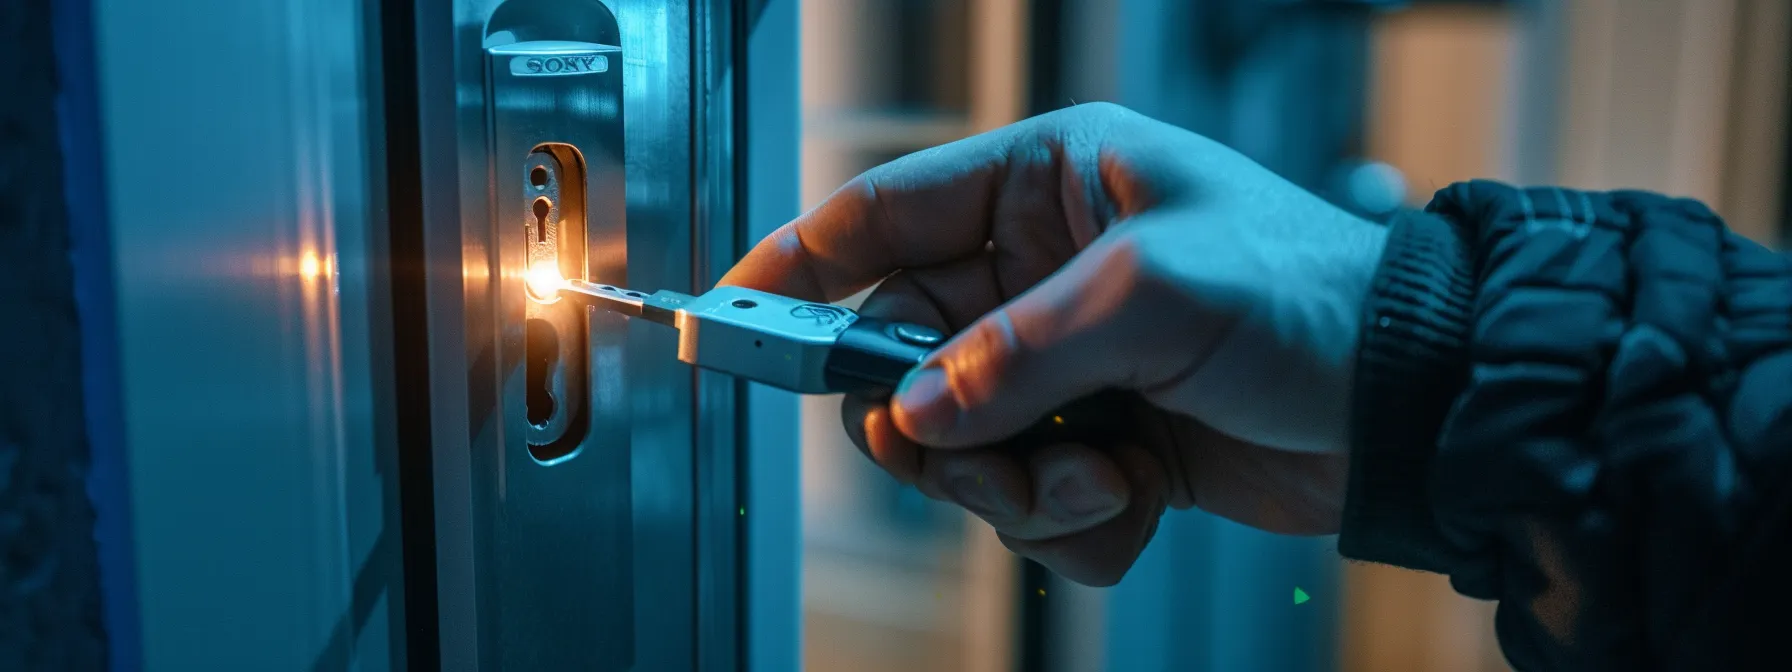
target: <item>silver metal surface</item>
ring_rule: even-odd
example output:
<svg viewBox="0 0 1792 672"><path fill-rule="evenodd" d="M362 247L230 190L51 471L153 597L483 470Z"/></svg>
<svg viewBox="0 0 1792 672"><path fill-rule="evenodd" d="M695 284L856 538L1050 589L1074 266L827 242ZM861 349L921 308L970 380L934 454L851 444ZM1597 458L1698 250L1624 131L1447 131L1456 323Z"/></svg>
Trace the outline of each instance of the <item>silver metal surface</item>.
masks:
<svg viewBox="0 0 1792 672"><path fill-rule="evenodd" d="M521 390L510 319L526 311L522 256L507 253L503 236L524 231L501 202L516 163L488 144L492 112L531 102L494 99L487 68L488 46L549 41L619 46L621 55L598 74L519 78L567 83L616 75L622 82L620 159L626 177L621 195L592 190L591 204L623 206L628 226L621 236L590 235L591 280L614 286L650 286L685 292L693 288L698 257L734 258L732 179L716 182L697 176L732 175L730 143L697 152L693 140L698 117L730 127L731 110L714 108L713 89L693 84L694 73L710 83L713 63L692 61L708 44L693 38L693 27L729 19L725 5L654 0L455 0L450 16L438 3L418 2L418 48L426 221L457 223L431 232L430 295L434 473L442 665L449 670L623 669L665 671L732 668L738 639L731 616L739 584L734 545L733 400L698 401L692 371L676 360L675 342L658 326L592 310L591 370L599 377L620 374L618 386L593 385L593 405L623 404L628 422L600 431L572 459L546 466L528 457L515 441L522 413L509 402ZM606 39L592 30L594 8L613 13L620 32ZM516 54L500 54L490 74L514 73ZM600 342L604 334L627 335L613 344Z"/></svg>
<svg viewBox="0 0 1792 672"><path fill-rule="evenodd" d="M832 391L826 383L826 361L836 340L858 317L852 311L836 306L813 303L739 287L719 287L694 298L678 313L679 361L796 393L823 394Z"/></svg>
<svg viewBox="0 0 1792 672"><path fill-rule="evenodd" d="M894 335L899 339L914 345L923 346L932 346L940 344L944 339L944 335L936 330L915 324L898 323L891 328Z"/></svg>
<svg viewBox="0 0 1792 672"><path fill-rule="evenodd" d="M761 385L745 385L741 400L743 433L740 465L733 467L741 483L740 501L744 504L742 552L745 589L737 627L746 645L740 656L745 669L767 672L802 669L802 569L800 409L798 396ZM746 201L739 205L741 230L736 255L800 213L801 133L800 0L756 0L746 5L758 8L756 13L739 19L746 27L735 32L747 43L734 47L744 60L735 75L744 79L737 105L743 110L739 185ZM709 266L708 281L713 283L736 257ZM714 513L719 507L710 505L704 511Z"/></svg>
<svg viewBox="0 0 1792 672"><path fill-rule="evenodd" d="M459 134L465 165L488 179L479 192L494 196L485 209L463 192L464 240L485 253L462 260L462 277L483 282L466 285L467 330L476 354L461 377L469 386L471 444L470 515L477 610L472 619L484 669L628 670L633 651L633 557L624 551L630 547L629 400L622 363L628 328L621 317L529 302L525 282L532 244L544 238L540 225L556 223L559 270L571 277L619 283L626 265L626 234L620 197L624 182L620 69L575 77L513 76L508 61L554 54L618 58L619 29L606 8L591 2L513 2L494 8L472 48L484 49L483 132ZM582 213L555 206L537 214L532 154L551 143L564 206L583 200ZM559 397L545 423L532 423L526 356L550 357L548 393ZM529 353L531 345L560 353Z"/></svg>
<svg viewBox="0 0 1792 672"><path fill-rule="evenodd" d="M566 280L561 284L558 296L565 296L577 302L611 312L644 319L668 326L677 326L678 312L687 306L693 299L690 295L663 290L650 294L628 289L576 280Z"/></svg>
<svg viewBox="0 0 1792 672"><path fill-rule="evenodd" d="M627 405L620 399L624 385L620 367L594 368L592 357L622 348L626 328L613 318L593 321L581 307L531 300L530 274L551 273L563 278L620 282L626 269L626 230L623 207L621 71L607 65L623 56L617 42L616 21L599 5L586 5L583 17L562 11L553 16L519 12L495 13L485 30L488 61L487 86L495 202L501 376L504 382L506 460L520 444L535 463L567 466L556 476L544 476L520 462L507 475L525 493L530 478L577 479L596 473L615 473L620 464L571 464L572 458L602 442L618 457L626 454Z"/></svg>
<svg viewBox="0 0 1792 672"><path fill-rule="evenodd" d="M390 427L380 422L388 395L385 289L375 274L383 232L374 113L364 3L358 0L165 0L99 0L93 4L99 74L106 192L90 194L110 211L124 418L142 635L142 660L116 660L118 670L405 670L401 637L398 523Z"/></svg>
<svg viewBox="0 0 1792 672"><path fill-rule="evenodd" d="M695 422L691 438L696 487L694 507L695 599L699 605L694 625L695 668L703 670L768 670L784 668L759 666L747 656L762 645L747 632L751 568L744 566L742 549L750 527L762 518L757 508L749 516L742 427L751 416L739 392L745 386L735 378L696 369L693 378ZM742 254L742 212L748 197L738 172L742 157L737 151L753 140L739 135L741 129L757 124L750 114L739 113L743 101L737 94L747 80L740 60L739 34L754 27L756 17L736 13L755 4L726 0L695 0L690 3L690 111L693 190L690 266L684 269L691 294L709 289ZM795 143L787 146L763 145L756 151L796 154ZM795 613L796 600L789 600L784 607Z"/></svg>
<svg viewBox="0 0 1792 672"><path fill-rule="evenodd" d="M507 44L489 47L487 52L500 57L498 70L512 77L544 77L590 75L611 72L611 62L621 57L619 46L565 41L541 40L532 42Z"/></svg>
<svg viewBox="0 0 1792 672"><path fill-rule="evenodd" d="M556 143L531 150L511 176L513 183L500 194L500 227L506 214L523 223L522 232L513 231L501 241L500 249L522 252L526 295L522 347L525 419L523 439L533 459L550 464L568 459L581 449L590 432L592 409L588 393L593 374L589 360L591 337L587 316L581 306L560 304L555 290L538 286L543 278L586 277L586 241L585 164L576 144ZM494 124L501 135L506 129L505 124Z"/></svg>

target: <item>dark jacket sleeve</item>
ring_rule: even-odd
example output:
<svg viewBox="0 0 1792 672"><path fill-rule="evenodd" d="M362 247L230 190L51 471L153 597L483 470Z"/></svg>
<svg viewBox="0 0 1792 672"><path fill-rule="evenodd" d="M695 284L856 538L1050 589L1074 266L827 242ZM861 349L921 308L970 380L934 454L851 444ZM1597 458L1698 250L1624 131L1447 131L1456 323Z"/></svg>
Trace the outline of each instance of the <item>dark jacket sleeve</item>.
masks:
<svg viewBox="0 0 1792 672"><path fill-rule="evenodd" d="M1352 470L1340 550L1347 557L1448 574L1457 592L1499 602L1496 626L1503 650L1518 670L1792 670L1792 624L1792 341L1792 268L1787 259L1728 231L1721 220L1700 203L1641 192L1597 193L1474 182L1450 186L1426 210L1396 219L1370 296L1357 373Z"/></svg>

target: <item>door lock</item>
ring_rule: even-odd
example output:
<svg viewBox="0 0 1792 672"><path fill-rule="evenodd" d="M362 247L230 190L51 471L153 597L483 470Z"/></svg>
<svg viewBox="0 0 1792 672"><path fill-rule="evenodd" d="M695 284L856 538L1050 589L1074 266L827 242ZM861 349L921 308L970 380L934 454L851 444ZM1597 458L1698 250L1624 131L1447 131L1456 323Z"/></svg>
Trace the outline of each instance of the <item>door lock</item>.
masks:
<svg viewBox="0 0 1792 672"><path fill-rule="evenodd" d="M475 14L489 10L482 36L483 68L476 79L457 80L457 127L462 145L463 211L478 218L462 237L467 323L493 329L467 344L471 443L466 524L471 564L460 565L472 592L455 596L478 616L459 636L477 636L454 666L494 670L587 670L601 672L664 668L637 662L634 479L634 399L624 367L631 329L627 317L603 313L542 290L563 279L624 284L628 258L626 160L637 148L625 147L625 75L634 86L655 86L622 58L624 44L659 38L658 32L624 36L616 12L632 11L635 30L646 30L643 19L677 3L606 0L453 0L455 25L465 29ZM640 126L651 134L666 133L650 118ZM456 44L455 68L466 45ZM477 96L483 115L469 108Z"/></svg>
<svg viewBox="0 0 1792 672"><path fill-rule="evenodd" d="M528 205L509 235L522 239L527 251L524 289L532 300L525 302L524 356L526 443L533 458L545 463L572 455L586 438L589 405L585 403L590 373L587 311L582 307L539 291L544 277L583 279L586 275L586 237L583 161L576 147L552 142L533 149L524 161L513 185L525 195L520 201Z"/></svg>
<svg viewBox="0 0 1792 672"><path fill-rule="evenodd" d="M623 221L621 78L620 50L617 46L567 40L525 39L488 47L494 158L497 166L496 206L500 264L508 280L501 284L500 308L506 325L505 421L508 446L523 448L537 464L552 465L572 458L603 435L615 435L606 428L626 422L626 408L598 408L596 390L617 388L621 372L593 369L594 351L621 347L626 328L607 316L595 316L584 306L561 300L552 287L561 280L624 282L626 235ZM513 37L528 37L525 31L511 31Z"/></svg>

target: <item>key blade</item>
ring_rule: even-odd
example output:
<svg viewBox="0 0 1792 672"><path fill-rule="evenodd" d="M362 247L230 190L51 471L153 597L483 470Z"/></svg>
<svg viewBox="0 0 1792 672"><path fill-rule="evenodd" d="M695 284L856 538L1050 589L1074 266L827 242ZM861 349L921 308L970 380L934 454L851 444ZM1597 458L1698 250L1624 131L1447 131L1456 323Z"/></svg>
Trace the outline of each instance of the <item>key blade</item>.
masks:
<svg viewBox="0 0 1792 672"><path fill-rule="evenodd" d="M676 326L676 313L692 298L688 295L663 290L649 294L629 289L577 280L566 280L561 287L561 292L574 297L598 308L644 319L669 326Z"/></svg>
<svg viewBox="0 0 1792 672"><path fill-rule="evenodd" d="M561 292L594 307L610 311L638 317L643 313L645 295L627 289L575 280L564 280L560 288Z"/></svg>

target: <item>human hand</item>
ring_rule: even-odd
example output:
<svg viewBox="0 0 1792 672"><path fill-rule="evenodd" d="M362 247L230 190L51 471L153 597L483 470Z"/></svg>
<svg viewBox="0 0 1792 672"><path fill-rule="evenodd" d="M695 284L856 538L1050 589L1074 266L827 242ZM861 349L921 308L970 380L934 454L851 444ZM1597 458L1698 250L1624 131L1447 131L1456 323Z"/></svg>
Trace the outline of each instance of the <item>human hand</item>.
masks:
<svg viewBox="0 0 1792 672"><path fill-rule="evenodd" d="M991 524L1008 547L1079 583L1110 586L1121 578L1148 542L1165 507L1197 507L1255 527L1293 535L1337 532L1348 465L1348 407L1363 304L1386 235L1381 227L1348 214L1211 140L1107 104L1081 105L911 155L871 170L759 244L721 282L817 301L838 301L882 281L860 308L866 315L924 324L955 335L904 380L892 399L849 398L842 406L849 435L881 468L933 498L959 503ZM1019 453L989 448L1072 400L1109 388L1136 391L1135 433L1106 445L1050 445Z"/></svg>

